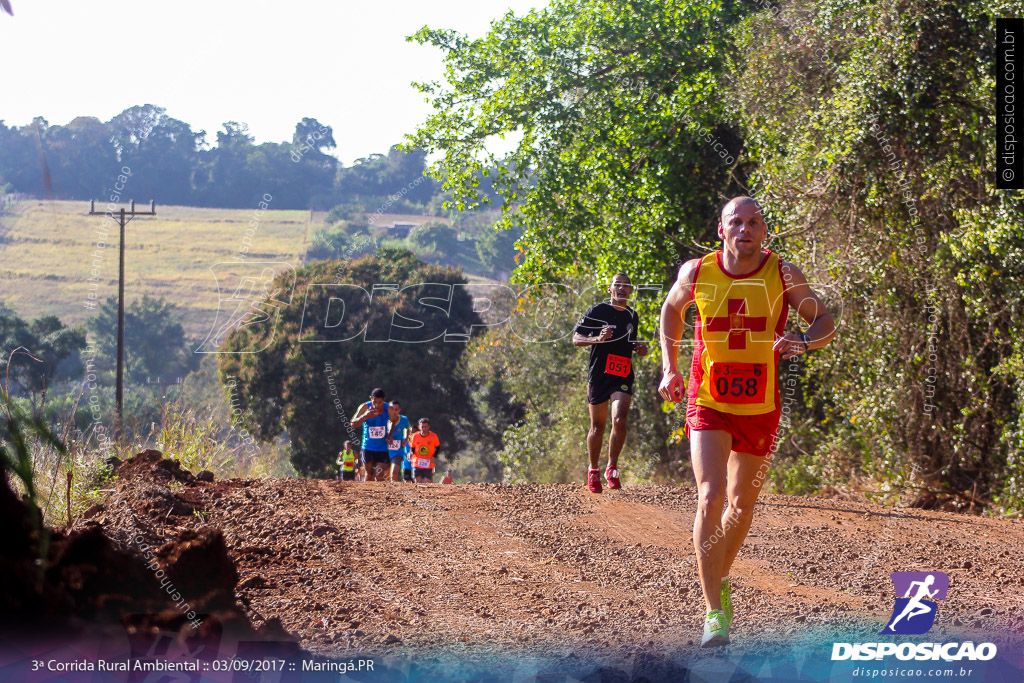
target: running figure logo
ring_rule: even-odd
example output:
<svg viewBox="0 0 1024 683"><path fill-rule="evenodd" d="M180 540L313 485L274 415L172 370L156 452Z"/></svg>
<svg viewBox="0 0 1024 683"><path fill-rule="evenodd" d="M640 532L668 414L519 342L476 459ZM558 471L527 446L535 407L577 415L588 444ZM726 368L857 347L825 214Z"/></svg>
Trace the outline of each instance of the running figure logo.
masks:
<svg viewBox="0 0 1024 683"><path fill-rule="evenodd" d="M891 574L897 596L891 619L880 633L887 634L917 635L926 633L933 625L937 609L937 601L946 599L949 580L944 572L895 572Z"/></svg>

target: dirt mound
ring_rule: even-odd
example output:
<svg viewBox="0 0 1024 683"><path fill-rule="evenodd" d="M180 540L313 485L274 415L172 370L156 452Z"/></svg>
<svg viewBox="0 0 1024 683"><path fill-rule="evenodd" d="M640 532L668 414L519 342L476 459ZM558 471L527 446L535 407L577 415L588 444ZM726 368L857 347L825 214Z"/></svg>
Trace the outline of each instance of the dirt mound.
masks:
<svg viewBox="0 0 1024 683"><path fill-rule="evenodd" d="M223 536L220 530L205 528L200 530L185 530L177 537L176 541L165 545L157 553L171 578L182 590L195 595L200 595L211 589L233 595L238 579L238 573L228 555Z"/></svg>
<svg viewBox="0 0 1024 683"><path fill-rule="evenodd" d="M160 451L148 449L139 453L116 467L117 475L125 479L150 480L165 484L171 481L190 483L195 481L195 477L187 470L183 469L178 461L168 458L164 458Z"/></svg>
<svg viewBox="0 0 1024 683"><path fill-rule="evenodd" d="M5 523L0 526L0 542L5 551L0 558L0 584L4 585L0 605L5 617L0 626L8 636L42 633L75 636L112 634L175 633L184 643L228 636L249 640L282 642L281 656L301 651L277 621L269 621L260 629L254 628L234 594L239 575L229 556L221 529L186 529L156 544L152 536L142 533L109 535L104 523L108 506L96 506L68 534L34 528L30 506L16 497L5 478L0 481L0 511ZM164 516L192 514L195 508L166 487L192 485L197 479L157 451L145 451L118 466L118 492L129 496L136 506L131 515Z"/></svg>

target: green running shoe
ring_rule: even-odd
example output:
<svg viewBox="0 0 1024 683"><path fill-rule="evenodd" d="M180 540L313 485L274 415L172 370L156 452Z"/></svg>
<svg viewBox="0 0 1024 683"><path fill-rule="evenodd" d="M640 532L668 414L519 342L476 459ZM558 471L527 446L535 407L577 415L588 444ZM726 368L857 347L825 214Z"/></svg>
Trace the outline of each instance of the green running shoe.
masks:
<svg viewBox="0 0 1024 683"><path fill-rule="evenodd" d="M729 644L728 629L725 613L721 610L712 610L705 616L703 636L701 642L701 647L714 647Z"/></svg>
<svg viewBox="0 0 1024 683"><path fill-rule="evenodd" d="M721 608L725 615L727 629L732 627L733 621L733 609L731 601L731 596L730 579L727 578L723 580L721 588Z"/></svg>

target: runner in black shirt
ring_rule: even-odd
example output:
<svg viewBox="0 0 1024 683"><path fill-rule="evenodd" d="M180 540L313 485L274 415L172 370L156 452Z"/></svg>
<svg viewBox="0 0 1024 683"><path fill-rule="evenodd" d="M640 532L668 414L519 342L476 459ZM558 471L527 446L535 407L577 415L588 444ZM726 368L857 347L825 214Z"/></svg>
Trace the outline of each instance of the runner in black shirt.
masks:
<svg viewBox="0 0 1024 683"><path fill-rule="evenodd" d="M609 289L610 303L599 303L589 308L578 323L573 338L574 347L591 346L588 374L588 395L590 426L587 437L587 447L589 459L588 488L596 494L602 490L598 467L599 458L608 416L608 403L611 402L612 428L609 440L609 460L605 475L610 489L619 489L620 485L617 461L626 437L627 419L633 388L632 355L645 356L648 346L636 340L639 321L637 314L626 306L633 289L627 274L618 273L612 279Z"/></svg>

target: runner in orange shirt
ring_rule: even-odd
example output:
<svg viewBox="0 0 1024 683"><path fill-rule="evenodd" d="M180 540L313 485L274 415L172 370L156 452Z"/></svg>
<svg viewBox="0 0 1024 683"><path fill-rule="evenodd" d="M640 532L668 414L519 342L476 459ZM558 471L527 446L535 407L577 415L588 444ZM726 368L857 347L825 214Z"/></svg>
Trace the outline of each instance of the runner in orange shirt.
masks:
<svg viewBox="0 0 1024 683"><path fill-rule="evenodd" d="M421 418L418 422L419 430L413 433L409 440L410 456L412 460L415 483L431 483L433 478L434 458L437 453L440 444L437 435L430 430L430 421L426 418Z"/></svg>
<svg viewBox="0 0 1024 683"><path fill-rule="evenodd" d="M693 532L700 581L707 609L701 646L726 645L733 614L729 571L749 529L756 500L771 461L767 456L774 450L780 414L777 368L779 357L787 359L827 345L836 333L833 318L799 269L761 246L769 234L760 207L752 197L735 197L723 208L718 230L724 249L684 263L661 309L661 342L664 375L658 390L663 398L677 403L687 399L686 427L699 497ZM677 368L678 349L683 333L683 314L692 303L697 307L695 342L688 386ZM789 306L809 325L804 332L784 333Z"/></svg>

